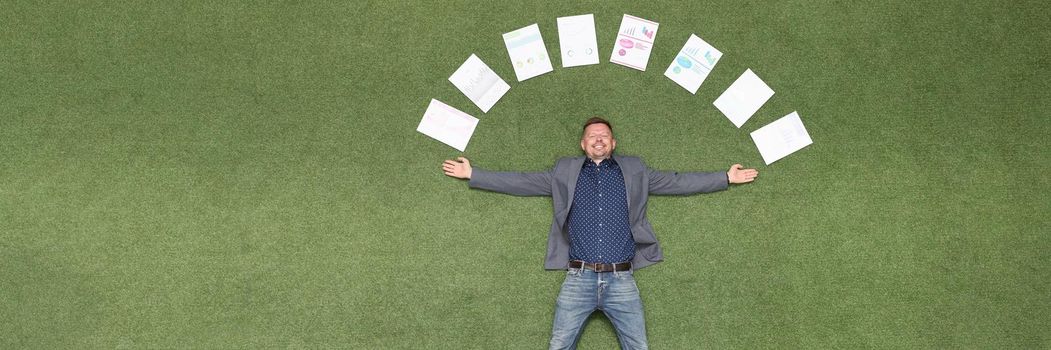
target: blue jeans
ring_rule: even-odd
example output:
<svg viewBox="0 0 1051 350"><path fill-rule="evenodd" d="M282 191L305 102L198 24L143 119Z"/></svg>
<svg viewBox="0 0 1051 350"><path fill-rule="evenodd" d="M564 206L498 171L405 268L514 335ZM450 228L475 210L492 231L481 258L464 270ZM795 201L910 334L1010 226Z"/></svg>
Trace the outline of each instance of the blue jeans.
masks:
<svg viewBox="0 0 1051 350"><path fill-rule="evenodd" d="M643 308L638 289L631 271L606 272L600 273L585 269L570 269L561 288L556 304L550 349L575 349L585 322L595 310L602 310L614 326L622 349L647 349L647 342L643 312Z"/></svg>

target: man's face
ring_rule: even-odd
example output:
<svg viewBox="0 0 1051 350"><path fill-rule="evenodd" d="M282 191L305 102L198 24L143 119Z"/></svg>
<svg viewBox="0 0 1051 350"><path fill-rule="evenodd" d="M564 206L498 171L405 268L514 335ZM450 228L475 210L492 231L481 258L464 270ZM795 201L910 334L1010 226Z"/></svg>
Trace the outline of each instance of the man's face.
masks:
<svg viewBox="0 0 1051 350"><path fill-rule="evenodd" d="M581 147L590 159L604 159L609 157L615 148L616 142L613 137L611 129L606 124L598 123L589 125L585 128L581 142Z"/></svg>

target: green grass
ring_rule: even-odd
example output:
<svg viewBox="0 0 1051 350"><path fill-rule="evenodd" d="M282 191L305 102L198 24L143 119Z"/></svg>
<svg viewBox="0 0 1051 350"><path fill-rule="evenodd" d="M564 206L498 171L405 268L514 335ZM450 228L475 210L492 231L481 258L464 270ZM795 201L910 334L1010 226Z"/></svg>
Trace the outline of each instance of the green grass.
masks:
<svg viewBox="0 0 1051 350"><path fill-rule="evenodd" d="M712 195L651 198L649 215L666 251L666 262L638 272L653 349L734 348L1049 348L1051 327L1050 122L1051 36L1046 2L995 1L978 4L950 1L853 3L832 1L643 3L633 2L282 2L13 2L5 4L0 21L0 348L545 348L561 273L541 270L551 199L521 198L474 190L440 173L440 162L462 154L414 131L431 97L482 119L465 153L476 166L496 170L544 171L560 156L577 155L580 125L589 115L606 115L614 124L620 153L642 156L653 168L684 171L721 170L738 161L762 171L758 182ZM799 111L815 144L766 167L747 134L792 111ZM661 23L647 72L608 63L608 52L624 12ZM710 103L748 67L775 89L776 95L739 130ZM513 86L489 113L482 113L446 79L473 52ZM560 68L555 17L595 13L601 65ZM537 22L556 66L553 72L518 83L500 34ZM661 74L692 32L725 53L695 96ZM596 315L581 340L582 350L617 347L610 322Z"/></svg>

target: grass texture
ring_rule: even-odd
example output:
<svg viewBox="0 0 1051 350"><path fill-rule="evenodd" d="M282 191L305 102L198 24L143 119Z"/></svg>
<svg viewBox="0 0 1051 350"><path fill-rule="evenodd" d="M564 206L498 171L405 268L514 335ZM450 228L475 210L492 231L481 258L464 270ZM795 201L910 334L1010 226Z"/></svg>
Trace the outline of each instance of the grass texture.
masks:
<svg viewBox="0 0 1051 350"><path fill-rule="evenodd" d="M668 260L636 273L646 308L650 343L654 349L927 348L1048 348L1051 344L1051 176L1051 98L1049 3L1036 1L938 1L469 2L337 1L136 1L6 2L0 12L0 348L170 348L541 349L548 343L555 297L564 274L541 269L552 204L549 198L521 198L474 190L440 172L441 161L462 155L486 170L542 171L561 156L577 155L580 124L593 114L612 120L620 154L639 155L657 170L718 171L738 162L761 170L757 182L715 194L651 198L648 211ZM464 154L414 131L431 97L482 119ZM747 134L793 111L799 112L815 144L767 167ZM617 27L625 12L661 23L647 72L608 63ZM556 16L594 13L602 64L570 68L559 65ZM474 52L512 86L489 113L482 113L446 79ZM777 92L741 129L735 128L711 102L749 67ZM661 74L693 32L725 53L695 96ZM555 71L517 83L500 34L538 22ZM611 323L596 314L581 339L581 349L616 348Z"/></svg>

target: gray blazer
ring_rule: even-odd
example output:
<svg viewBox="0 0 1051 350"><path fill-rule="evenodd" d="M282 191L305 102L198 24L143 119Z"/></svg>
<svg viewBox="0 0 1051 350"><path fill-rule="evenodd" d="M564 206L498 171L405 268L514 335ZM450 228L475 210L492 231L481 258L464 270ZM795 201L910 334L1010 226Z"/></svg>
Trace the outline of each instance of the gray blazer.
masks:
<svg viewBox="0 0 1051 350"><path fill-rule="evenodd" d="M649 169L638 157L614 156L623 174L626 187L630 226L635 243L635 255L631 264L635 270L663 261L663 254L652 228L646 217L647 198L650 194L663 195L678 195L713 192L726 189L729 185L726 172L705 173L701 172L689 173L665 172ZM469 182L470 187L521 196L552 196L554 215L548 238L545 269L568 269L570 241L566 224L579 174L586 156L560 158L552 170L544 172L525 173L517 172L492 172L477 168L472 168L472 176Z"/></svg>

